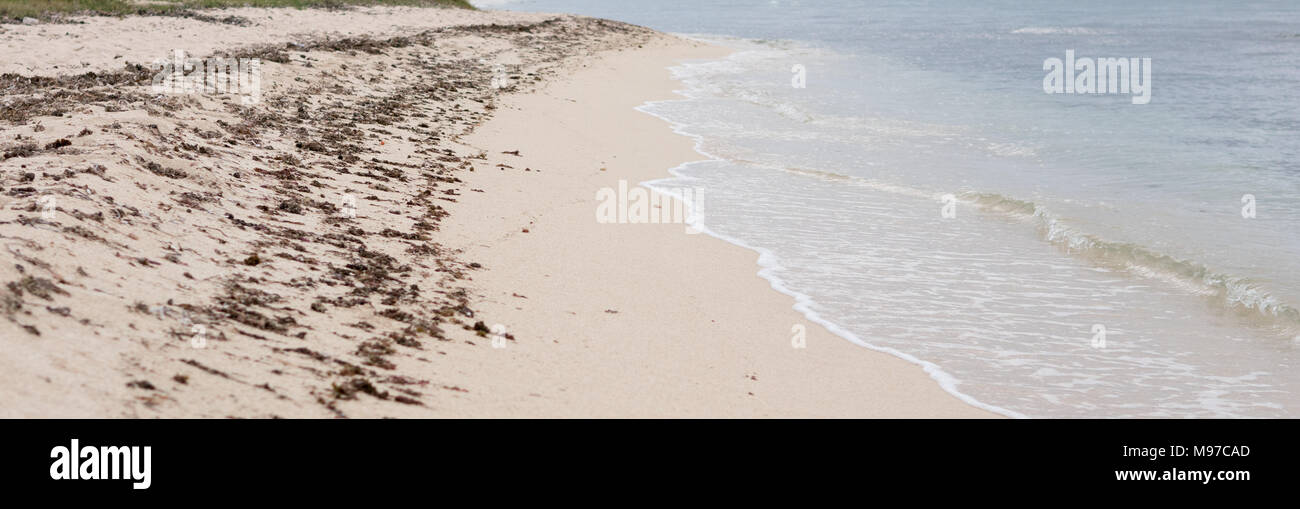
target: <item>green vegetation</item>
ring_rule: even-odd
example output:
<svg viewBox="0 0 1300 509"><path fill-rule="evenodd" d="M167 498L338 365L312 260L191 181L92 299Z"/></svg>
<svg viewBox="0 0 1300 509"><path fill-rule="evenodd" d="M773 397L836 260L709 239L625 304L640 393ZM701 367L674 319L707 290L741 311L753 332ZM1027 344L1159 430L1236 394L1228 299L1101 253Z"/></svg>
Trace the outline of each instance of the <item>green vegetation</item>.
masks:
<svg viewBox="0 0 1300 509"><path fill-rule="evenodd" d="M124 15L134 14L153 15L166 15L181 14L194 9L232 7L286 7L303 8L314 7L337 8L356 5L440 6L445 7L473 8L467 0L135 0L0 0L0 22L19 20L25 17L47 19L57 14Z"/></svg>

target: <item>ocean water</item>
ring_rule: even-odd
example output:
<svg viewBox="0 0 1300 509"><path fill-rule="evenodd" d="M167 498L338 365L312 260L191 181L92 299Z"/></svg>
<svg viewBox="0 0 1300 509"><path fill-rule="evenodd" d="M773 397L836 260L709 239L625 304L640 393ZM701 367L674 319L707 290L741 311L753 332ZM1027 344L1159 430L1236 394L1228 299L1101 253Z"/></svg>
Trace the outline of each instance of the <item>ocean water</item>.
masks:
<svg viewBox="0 0 1300 509"><path fill-rule="evenodd" d="M641 110L671 121L708 159L673 169L674 178L654 183L658 188L695 187L703 225L711 234L762 252L760 274L797 299L799 311L851 341L920 363L950 391L973 403L1016 417L1300 417L1300 133L1300 2L1102 1L1093 2L932 0L923 2L682 0L518 0L489 2L488 8L578 13L626 21L717 43L737 50L728 59L685 63L672 70L683 82L682 99L646 104ZM1150 103L1135 105L1128 94L1049 94L1044 91L1044 60L1065 57L1068 49L1079 58L1151 58ZM796 66L803 67L806 87L795 87Z"/></svg>

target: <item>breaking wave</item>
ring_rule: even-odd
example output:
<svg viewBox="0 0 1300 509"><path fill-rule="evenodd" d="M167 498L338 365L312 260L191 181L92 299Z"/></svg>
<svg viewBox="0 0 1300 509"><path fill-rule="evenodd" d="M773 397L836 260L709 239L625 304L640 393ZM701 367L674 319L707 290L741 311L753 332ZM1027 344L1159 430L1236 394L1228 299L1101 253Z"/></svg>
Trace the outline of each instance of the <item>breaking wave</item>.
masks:
<svg viewBox="0 0 1300 509"><path fill-rule="evenodd" d="M1024 27L1012 31L1011 34L1042 35L1096 35L1105 34L1106 32L1083 27Z"/></svg>
<svg viewBox="0 0 1300 509"><path fill-rule="evenodd" d="M1124 271L1139 276L1161 280L1209 298L1211 302L1239 315L1252 325L1268 328L1287 338L1300 334L1300 310L1276 297L1263 285L1246 277L1218 272L1196 261L1178 258L1138 244L1109 241L1071 226L1039 204L994 193L965 192L956 195L957 199L984 212L998 214L1029 223L1034 226L1043 240L1059 247L1070 255L1080 257L1096 265ZM845 183L891 193L940 201L943 194L838 173L800 168L782 168L786 172L832 181Z"/></svg>

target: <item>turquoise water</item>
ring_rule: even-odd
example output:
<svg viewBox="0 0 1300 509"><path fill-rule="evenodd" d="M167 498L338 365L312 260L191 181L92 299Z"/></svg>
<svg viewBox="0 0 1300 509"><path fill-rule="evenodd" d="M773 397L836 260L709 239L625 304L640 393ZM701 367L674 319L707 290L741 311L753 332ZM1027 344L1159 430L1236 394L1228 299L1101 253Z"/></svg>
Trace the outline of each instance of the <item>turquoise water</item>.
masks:
<svg viewBox="0 0 1300 509"><path fill-rule="evenodd" d="M1057 2L676 1L519 0L488 7L535 11L573 12L626 21L727 45L738 51L723 61L684 63L673 70L683 81L683 99L645 105L643 110L671 121L711 159L674 169L678 178L656 185L697 187L708 232L764 253L761 272L781 290L798 297L800 311L854 342L923 363L951 391L1006 414L1041 417L1293 417L1300 415L1300 377L1295 368L1300 332L1300 80L1300 6L1292 2L1096 2L1064 6ZM1133 105L1130 95L1044 93L1044 60L1065 57L1068 49L1079 57L1151 58L1151 102ZM806 88L791 86L796 64L806 70ZM1242 217L1245 195L1253 196L1255 217ZM943 217L947 194L956 217Z"/></svg>

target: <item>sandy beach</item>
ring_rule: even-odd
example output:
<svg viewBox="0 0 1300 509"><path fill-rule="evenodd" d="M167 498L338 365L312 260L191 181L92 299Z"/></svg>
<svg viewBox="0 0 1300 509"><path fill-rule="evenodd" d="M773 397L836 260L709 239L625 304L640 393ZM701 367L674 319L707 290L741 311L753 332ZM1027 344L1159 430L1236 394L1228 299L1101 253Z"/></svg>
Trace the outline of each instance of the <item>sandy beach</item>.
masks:
<svg viewBox="0 0 1300 509"><path fill-rule="evenodd" d="M246 9L218 11L248 23L160 17L90 18L77 25L3 25L0 41L4 59L0 113L0 236L5 320L0 320L0 417L353 417L943 417L996 417L947 393L919 366L841 339L793 310L794 301L757 276L757 253L674 224L607 224L596 220L600 191L667 177L669 169L702 156L666 122L634 108L648 101L675 99L669 67L685 60L722 58L728 50L626 24L567 15L400 8L357 8L349 11ZM261 59L261 101L244 105L236 94L156 94L148 64L174 51Z"/></svg>

